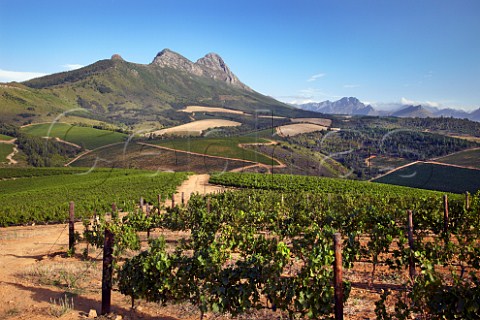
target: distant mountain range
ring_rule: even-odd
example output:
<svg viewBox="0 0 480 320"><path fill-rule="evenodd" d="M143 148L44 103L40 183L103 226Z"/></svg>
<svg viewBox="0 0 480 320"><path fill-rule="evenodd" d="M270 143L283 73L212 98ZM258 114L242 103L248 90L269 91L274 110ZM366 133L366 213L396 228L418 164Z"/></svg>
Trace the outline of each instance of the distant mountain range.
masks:
<svg viewBox="0 0 480 320"><path fill-rule="evenodd" d="M186 113L176 111L190 105L220 106L240 110L252 114L257 110L267 110L271 113L281 116L307 116L313 113L300 110L257 92L241 82L218 54L210 53L195 62L191 61L179 54L168 49L164 49L158 53L150 64L140 64L125 61L120 55L116 54L109 59L101 60L85 67L76 70L54 74L19 83L0 84L0 116L3 121L19 124L31 122L49 121L65 111L74 110L77 117L89 118L119 125L138 127L147 122L154 126L168 126L191 121Z"/></svg>
<svg viewBox="0 0 480 320"><path fill-rule="evenodd" d="M364 104L356 98L352 97L345 97L341 99L333 102L328 100L326 101L316 103L316 102L304 104L296 105L299 109L300 108L304 110L313 111L326 114L353 115L376 115L378 114L371 105L366 105Z"/></svg>
<svg viewBox="0 0 480 320"><path fill-rule="evenodd" d="M354 97L345 97L337 101L325 101L316 103L316 102L297 105L294 105L300 109L327 114L346 115L359 115L382 116L407 117L417 118L436 117L450 117L463 119L467 119L480 122L480 108L471 112L467 112L460 110L447 108L445 109L441 109L434 107L418 105L402 105L395 110L391 111L377 110L370 105L366 105Z"/></svg>

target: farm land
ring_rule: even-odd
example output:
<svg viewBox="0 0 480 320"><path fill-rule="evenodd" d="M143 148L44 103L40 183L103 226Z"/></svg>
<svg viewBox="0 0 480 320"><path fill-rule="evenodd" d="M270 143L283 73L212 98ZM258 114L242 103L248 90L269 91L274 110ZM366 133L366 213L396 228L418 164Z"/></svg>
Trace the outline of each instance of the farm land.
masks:
<svg viewBox="0 0 480 320"><path fill-rule="evenodd" d="M117 240L113 249L115 262L112 312L126 319L232 319L327 318L333 316L335 304L333 263L335 259L334 233L341 234L344 276L341 288L345 300L343 314L347 320L369 319L449 317L454 313L468 319L477 318L479 225L478 170L462 171L458 167L420 162L389 174L385 178L400 174L398 180L405 181L415 173L416 188L374 182L343 178L367 178L381 172L380 167L405 165L422 158L452 154L436 161L456 161L463 166L476 160L475 143L424 132L400 132L390 136L387 127L335 132L326 127L339 126L339 119L304 118L293 121L296 125L326 126L313 132L282 137L275 134L275 128L288 122L287 118L261 117L204 108L189 109L189 116L209 121L223 112L232 121L247 119L241 126L199 132L197 138L149 137L65 124L56 124L50 134L56 145L67 145L83 153L69 156L69 168L6 168L0 170L1 203L0 222L0 244L2 251L0 270L0 317L41 319L86 317L91 308L101 311L102 261L105 231L110 230ZM70 200L74 202L76 239L75 250L70 248L67 224ZM21 127L20 132L44 139L50 124ZM446 141L445 150L439 151L429 146ZM255 174L248 171L270 172L275 174ZM410 210L413 224L407 225ZM351 147L355 152L341 153Z"/></svg>
<svg viewBox="0 0 480 320"><path fill-rule="evenodd" d="M2 257L1 290L1 314L13 318L31 310L35 313L35 319L50 319L61 313L63 318L72 319L87 314L91 308L100 310L101 268L102 249L97 248L103 240L97 236L110 226L129 250L116 252L118 280L112 297L112 312L125 318L186 319L210 318L229 319L243 318L268 319L293 315L304 317L320 317L333 314L332 264L333 260L333 232L340 232L343 238L345 303L343 312L346 319L378 318L380 314L395 314L394 306L409 314L419 316L437 311L427 304L438 297L438 284L452 286L456 293L455 298L441 291L452 305L460 298L468 307L475 304L475 292L464 284L478 276L475 251L478 247L478 195L469 197L468 210L465 195L448 194L450 220L446 231L444 220L443 193L367 182L286 175L267 175L230 173L213 176L210 182L236 187L237 191L218 194L192 196L184 206L178 196L187 185L180 180L172 180L171 186L177 186L176 206L171 208L170 194L161 200L161 214L156 213L157 200L145 192L143 207L134 200L125 205L117 201L121 221L114 217L110 208L94 201L89 206L101 219L76 223L75 228L80 234L74 255L68 254L68 234L65 225L19 226L1 230L0 243L5 253ZM76 178L80 169L42 170L37 174L23 170L10 177L28 181L23 188L39 189L38 179ZM415 255L406 242L407 210L413 210ZM207 299L201 302L170 294L169 287L188 295L197 292ZM416 273L415 286L411 286L408 263L413 254ZM138 269L128 269L134 263L140 263L162 278L152 277ZM71 308L62 309L58 299L68 300ZM206 184L187 190L205 193ZM245 296L236 304L224 303L235 297L240 297ZM422 301L415 300L417 290L423 290ZM131 190L147 192L150 188L137 186ZM406 305L401 304L406 293L412 301ZM151 286L158 288L160 295L151 295ZM177 267L176 275L170 273L169 264ZM202 276L190 278L203 270L211 270ZM81 206L75 202L75 211L81 213ZM117 183L123 179L113 175L112 180ZM19 295L24 291L33 293L28 297ZM301 300L306 294L313 294L309 300ZM163 301L164 306L145 301ZM118 169L118 175L125 175L128 171ZM288 289L297 293L293 296L287 295ZM99 178L109 170L99 171ZM216 288L228 289L219 294ZM434 283L426 281L430 277L436 279ZM244 278L235 275L250 273ZM195 174L187 180L195 181ZM131 300L136 308L130 309Z"/></svg>
<svg viewBox="0 0 480 320"><path fill-rule="evenodd" d="M4 144L0 143L0 162L4 162L6 161L6 157L13 152L13 148L14 146L10 144Z"/></svg>
<svg viewBox="0 0 480 320"><path fill-rule="evenodd" d="M108 130L95 129L91 127L77 126L64 123L55 123L50 129L51 123L42 124L27 126L22 128L21 131L37 137L55 137L82 147L88 149L94 149L109 144L121 142L127 140L127 135L121 133Z"/></svg>
<svg viewBox="0 0 480 320"><path fill-rule="evenodd" d="M373 180L377 182L405 186L416 188L427 189L450 192L459 193L467 191L474 193L480 189L480 170L454 166L440 163L415 163Z"/></svg>
<svg viewBox="0 0 480 320"><path fill-rule="evenodd" d="M437 162L448 164L470 168L480 169L480 149L469 150L460 152L436 159Z"/></svg>

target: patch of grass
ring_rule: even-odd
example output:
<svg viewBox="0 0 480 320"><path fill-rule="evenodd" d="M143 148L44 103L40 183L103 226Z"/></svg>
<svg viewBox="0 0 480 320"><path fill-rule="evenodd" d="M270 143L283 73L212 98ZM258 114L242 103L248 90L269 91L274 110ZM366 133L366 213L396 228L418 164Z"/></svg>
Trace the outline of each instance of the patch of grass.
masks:
<svg viewBox="0 0 480 320"><path fill-rule="evenodd" d="M93 127L86 127L76 126L64 123L58 123L54 124L49 133L51 123L39 124L21 128L22 132L40 137L57 137L61 139L84 147L88 149L93 149L110 144L125 141L128 135L117 132L92 128Z"/></svg>
<svg viewBox="0 0 480 320"><path fill-rule="evenodd" d="M178 139L163 141L155 141L151 143L177 150L188 151L203 154L215 156L232 158L251 161L271 165L272 161L270 157L254 151L254 150L245 149L239 146L241 144L268 143L268 140L262 138L258 139L251 137L228 137L224 138L211 138L189 139Z"/></svg>
<svg viewBox="0 0 480 320"><path fill-rule="evenodd" d="M10 154L12 153L13 149L14 146L10 144L6 144L0 143L0 162L2 162L6 161L6 157Z"/></svg>
<svg viewBox="0 0 480 320"><path fill-rule="evenodd" d="M16 318L17 316L21 314L21 312L18 308L14 307L11 308L6 310L5 311L3 315L0 315L0 319Z"/></svg>
<svg viewBox="0 0 480 320"><path fill-rule="evenodd" d="M66 290L69 292L79 292L86 288L88 288L90 279L94 278L99 276L99 271L94 268L92 264L88 262L82 262L81 264L65 263L58 263L38 265L34 265L22 273L21 276L34 283L39 283L37 284L55 286Z"/></svg>
<svg viewBox="0 0 480 320"><path fill-rule="evenodd" d="M59 298L58 300L50 298L50 314L55 317L59 318L68 313L75 308L74 307L73 297L68 297L66 293L64 297L65 298Z"/></svg>
<svg viewBox="0 0 480 320"><path fill-rule="evenodd" d="M0 140L1 140L7 141L12 139L14 138L3 134L0 134Z"/></svg>
<svg viewBox="0 0 480 320"><path fill-rule="evenodd" d="M276 132L275 128L270 128L266 129L257 131L250 132L242 136L246 137L249 137L257 139L273 139L278 138L276 134Z"/></svg>

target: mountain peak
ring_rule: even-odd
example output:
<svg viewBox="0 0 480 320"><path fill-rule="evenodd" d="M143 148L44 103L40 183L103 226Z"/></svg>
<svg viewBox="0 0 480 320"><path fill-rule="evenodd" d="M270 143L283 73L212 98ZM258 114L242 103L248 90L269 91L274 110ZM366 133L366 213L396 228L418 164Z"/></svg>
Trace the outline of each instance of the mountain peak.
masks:
<svg viewBox="0 0 480 320"><path fill-rule="evenodd" d="M204 74L214 79L220 80L236 86L243 87L241 88L248 90L252 90L242 83L229 68L224 61L218 54L214 53L209 53L198 60L195 64L201 67L204 72Z"/></svg>
<svg viewBox="0 0 480 320"><path fill-rule="evenodd" d="M217 53L209 53L194 63L181 55L169 49L164 49L158 53L152 62L151 65L159 67L166 67L175 69L198 76L202 76L225 82L232 85L251 91L251 89L242 83L233 73L228 67L222 58Z"/></svg>
<svg viewBox="0 0 480 320"><path fill-rule="evenodd" d="M344 103L353 103L357 104L358 103L362 103L357 98L353 97L344 97L339 100L340 101Z"/></svg>
<svg viewBox="0 0 480 320"><path fill-rule="evenodd" d="M179 54L167 48L159 52L154 59L151 64L152 65L171 68L183 71L188 73L192 73L196 75L202 75L202 70L192 62L186 58Z"/></svg>
<svg viewBox="0 0 480 320"><path fill-rule="evenodd" d="M433 117L434 115L433 113L429 111L421 105L408 105L392 114L393 116L400 117L418 118L422 118Z"/></svg>
<svg viewBox="0 0 480 320"><path fill-rule="evenodd" d="M118 61L124 61L124 60L121 55L117 54L113 54L111 58L111 60Z"/></svg>
<svg viewBox="0 0 480 320"><path fill-rule="evenodd" d="M202 58L198 60L197 60L196 64L203 65L215 70L220 70L226 72L227 70L230 71L223 60L218 54L214 53L209 53Z"/></svg>

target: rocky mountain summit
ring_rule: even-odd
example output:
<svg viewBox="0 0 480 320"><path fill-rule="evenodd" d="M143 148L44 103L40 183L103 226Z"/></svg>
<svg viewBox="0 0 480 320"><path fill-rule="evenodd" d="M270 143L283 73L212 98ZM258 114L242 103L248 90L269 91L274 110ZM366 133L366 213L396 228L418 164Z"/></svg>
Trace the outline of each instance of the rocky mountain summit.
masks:
<svg viewBox="0 0 480 320"><path fill-rule="evenodd" d="M251 89L240 81L233 73L219 55L215 53L209 53L202 58L198 59L195 63L181 55L169 49L164 49L156 55L151 64L155 66L172 68L178 70L198 76L204 76L216 80L222 81L246 90L251 91Z"/></svg>

